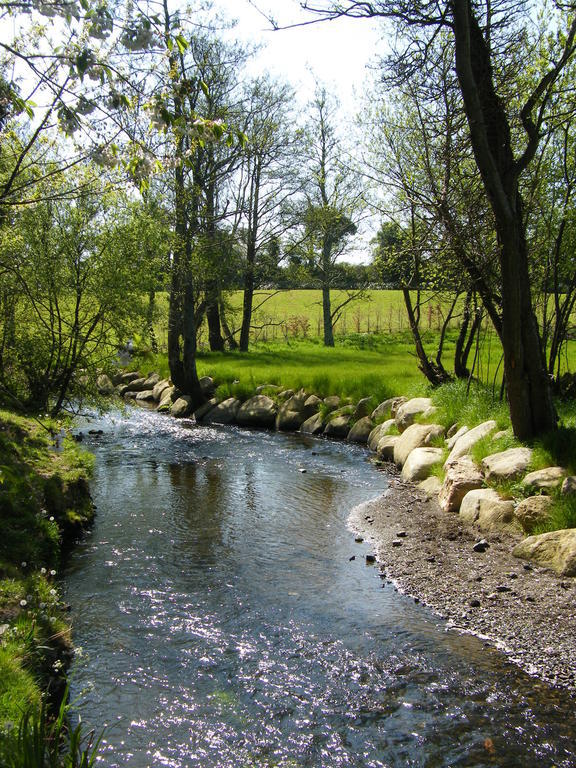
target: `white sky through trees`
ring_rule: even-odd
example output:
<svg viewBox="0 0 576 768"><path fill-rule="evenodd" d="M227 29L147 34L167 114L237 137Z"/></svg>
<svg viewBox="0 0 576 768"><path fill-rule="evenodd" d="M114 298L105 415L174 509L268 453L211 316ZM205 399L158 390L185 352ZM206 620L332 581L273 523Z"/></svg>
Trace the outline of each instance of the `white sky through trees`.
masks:
<svg viewBox="0 0 576 768"><path fill-rule="evenodd" d="M298 0L253 0L253 5L247 0L215 0L215 8L219 8L230 18L238 19L238 23L231 35L241 39L259 43L265 46L252 65L252 72L266 71L292 83L299 93L300 100L304 103L314 94L315 78L339 99L347 117L353 117L356 111L356 96L360 95L367 74L366 66L374 57L383 52L382 33L382 24L366 19L343 19L272 31L270 25L254 6L273 16L277 23L284 26L301 21L312 21L314 16L301 10Z"/></svg>
<svg viewBox="0 0 576 768"><path fill-rule="evenodd" d="M299 0L223 0L214 0L214 10L221 10L227 18L238 20L235 28L229 32L231 38L260 44L263 48L248 67L250 74L268 73L292 84L302 108L302 118L306 117L306 105L313 98L316 85L325 86L328 92L339 99L342 123L339 131L340 135L350 137L360 105L364 82L372 76L366 66L385 53L383 24L377 20L344 18L328 22L319 22L302 26L288 26L299 22L312 21L315 17L301 9ZM359 230L343 260L355 263L371 261L370 244L379 222L369 215L367 209L358 224ZM275 32L265 17L257 9L270 16L283 28Z"/></svg>

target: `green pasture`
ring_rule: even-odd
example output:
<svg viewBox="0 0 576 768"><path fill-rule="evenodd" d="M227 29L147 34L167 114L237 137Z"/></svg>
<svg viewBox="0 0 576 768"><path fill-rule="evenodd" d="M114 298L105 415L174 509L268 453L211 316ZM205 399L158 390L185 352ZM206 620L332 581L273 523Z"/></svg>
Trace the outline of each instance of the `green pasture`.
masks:
<svg viewBox="0 0 576 768"><path fill-rule="evenodd" d="M391 387L397 383L422 389L424 382L418 368L401 290L368 290L361 299L346 305L335 327L336 349L326 350L321 346L322 332L321 292L317 290L258 291L254 300L253 329L249 356L227 353L222 359L209 353L207 330L204 323L199 331L200 370L209 375L221 373L224 379L251 377L258 381L277 379L288 385L288 380L303 383L316 376L339 376L355 381L371 375L386 381ZM485 323L469 357L469 365L474 365L474 376L486 385L498 388L501 382L502 360L499 342L489 324ZM450 300L432 292L422 292L420 328L428 355L435 358L441 329L450 307ZM155 329L160 351L166 352L168 329L167 294L158 295ZM461 317L461 302L450 322L441 359L449 372L452 368L455 344ZM239 330L241 318L242 291L227 294L225 316L231 332ZM562 364L565 370L576 369L576 341L570 341ZM347 298L346 291L332 291L333 307Z"/></svg>
<svg viewBox="0 0 576 768"><path fill-rule="evenodd" d="M321 338L323 333L321 295L320 290L302 290L260 291L255 294L254 303L252 341L266 343L280 341ZM346 305L335 325L336 338L353 334L392 334L410 330L401 290L371 290L363 293L362 298ZM439 331L450 304L431 292L422 292L422 327L424 331ZM232 332L240 329L243 291L234 291L226 295L226 318ZM168 329L167 294L163 293L158 296L158 313L156 329L160 346L166 346ZM345 301L349 294L342 290L335 290L331 292L333 309ZM207 346L208 341L206 327L200 328L199 341L200 346ZM458 323L458 318L454 318L450 323L454 328Z"/></svg>

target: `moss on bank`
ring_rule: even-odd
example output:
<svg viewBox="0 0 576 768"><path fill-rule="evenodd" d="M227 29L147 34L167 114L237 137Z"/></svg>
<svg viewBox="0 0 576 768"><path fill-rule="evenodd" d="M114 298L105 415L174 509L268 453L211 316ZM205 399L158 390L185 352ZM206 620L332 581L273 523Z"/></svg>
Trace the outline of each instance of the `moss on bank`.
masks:
<svg viewBox="0 0 576 768"><path fill-rule="evenodd" d="M88 487L88 479L92 466L92 457L79 450L60 422L28 419L0 409L0 751L9 731L20 719L27 706L39 706L43 696L57 708L65 691L67 669L72 652L68 619L55 582L67 549L93 519L93 510Z"/></svg>

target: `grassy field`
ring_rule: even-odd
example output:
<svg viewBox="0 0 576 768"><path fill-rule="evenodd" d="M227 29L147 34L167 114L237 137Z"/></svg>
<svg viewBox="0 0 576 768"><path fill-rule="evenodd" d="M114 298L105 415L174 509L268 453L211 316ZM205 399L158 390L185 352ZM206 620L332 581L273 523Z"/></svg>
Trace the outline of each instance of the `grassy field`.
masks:
<svg viewBox="0 0 576 768"><path fill-rule="evenodd" d="M286 290L282 291L262 291L255 294L252 341L267 343L295 339L318 338L322 337L322 317L321 294L319 290ZM391 290L367 290L362 299L351 303L342 309L342 314L335 326L335 335L340 337L352 334L390 334L410 330L401 291ZM446 303L441 301L432 293L423 293L422 330L437 331L441 327L446 311ZM239 328L241 318L242 292L236 291L227 295L227 320L232 331ZM167 294L161 294L158 299L159 316L156 328L161 345L165 345L167 340ZM334 290L332 294L333 309L347 298L346 291ZM199 338L200 345L207 345L206 329L202 327Z"/></svg>
<svg viewBox="0 0 576 768"><path fill-rule="evenodd" d="M340 375L349 378L379 377L394 387L397 382L412 388L423 388L424 381L418 369L401 291L385 290L367 291L364 299L346 306L335 328L336 350L324 350L321 346L322 331L321 294L315 290L292 290L258 294L254 302L256 309L253 320L252 347L249 356L226 354L224 359L209 354L206 327L202 326L199 334L200 368L203 373L212 374L220 370L225 379L251 377L258 381L308 382L315 376L322 377L336 367L340 368ZM499 341L487 323L481 331L478 348L471 351L469 365L475 361L474 376L489 386L499 387L501 380L501 353ZM449 306L435 294L424 293L421 314L421 330L428 355L435 357L440 331ZM168 330L166 293L158 296L158 316L155 328L160 350L166 352ZM460 317L457 312L450 323L442 358L446 370L451 370ZM238 291L228 295L227 321L232 331L239 327L242 293ZM568 346L563 368L573 371L576 367L576 341L570 341ZM346 294L342 291L333 291L334 305L343 300Z"/></svg>

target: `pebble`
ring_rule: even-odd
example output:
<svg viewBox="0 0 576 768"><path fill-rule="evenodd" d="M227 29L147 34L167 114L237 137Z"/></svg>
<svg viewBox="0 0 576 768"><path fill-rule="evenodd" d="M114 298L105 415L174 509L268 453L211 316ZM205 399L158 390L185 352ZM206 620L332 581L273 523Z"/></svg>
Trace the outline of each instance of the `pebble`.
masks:
<svg viewBox="0 0 576 768"><path fill-rule="evenodd" d="M355 555L351 555L353 556L349 557L349 561L354 561L356 559Z"/></svg>
<svg viewBox="0 0 576 768"><path fill-rule="evenodd" d="M366 554L366 562L368 563L372 563L376 562L376 556L373 554Z"/></svg>
<svg viewBox="0 0 576 768"><path fill-rule="evenodd" d="M396 540L392 541L392 546L395 547L399 547L403 545L403 542L400 540Z"/></svg>
<svg viewBox="0 0 576 768"><path fill-rule="evenodd" d="M499 585L497 586L496 587L496 591L500 593L512 592L510 591L512 591L510 587L503 585Z"/></svg>
<svg viewBox="0 0 576 768"><path fill-rule="evenodd" d="M355 542L358 543L362 543L364 541L363 537L359 536L356 536L355 538Z"/></svg>
<svg viewBox="0 0 576 768"><path fill-rule="evenodd" d="M396 536L400 538L404 538L407 536L407 532L405 531L398 531L396 534Z"/></svg>
<svg viewBox="0 0 576 768"><path fill-rule="evenodd" d="M299 472L302 473L307 473L307 470L304 468L299 468Z"/></svg>
<svg viewBox="0 0 576 768"><path fill-rule="evenodd" d="M479 553L484 553L490 545L489 544L486 539L483 539L475 543L473 547L473 551Z"/></svg>
<svg viewBox="0 0 576 768"><path fill-rule="evenodd" d="M475 608L480 607L481 603L480 602L478 599L472 599L469 604L471 608L472 607Z"/></svg>

